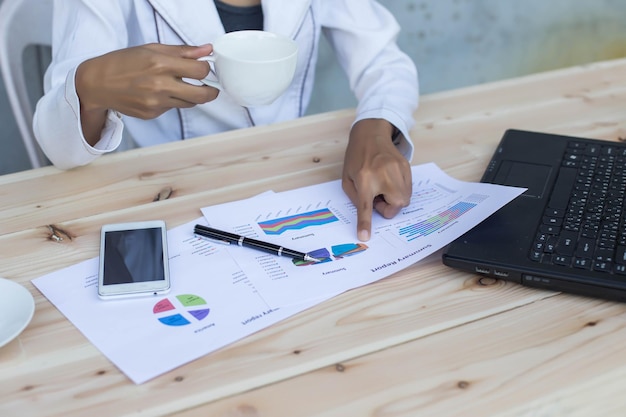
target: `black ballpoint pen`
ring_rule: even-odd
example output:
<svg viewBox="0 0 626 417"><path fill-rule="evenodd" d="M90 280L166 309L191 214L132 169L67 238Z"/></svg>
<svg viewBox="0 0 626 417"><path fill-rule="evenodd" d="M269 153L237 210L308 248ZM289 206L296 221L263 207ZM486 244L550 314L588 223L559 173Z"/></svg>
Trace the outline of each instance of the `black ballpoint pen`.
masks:
<svg viewBox="0 0 626 417"><path fill-rule="evenodd" d="M314 262L319 262L321 261L305 253L283 247L283 246L257 240L232 233L219 230L209 227L201 225L195 225L194 229L194 233L199 236L229 244L236 244L280 256L284 256L299 260Z"/></svg>

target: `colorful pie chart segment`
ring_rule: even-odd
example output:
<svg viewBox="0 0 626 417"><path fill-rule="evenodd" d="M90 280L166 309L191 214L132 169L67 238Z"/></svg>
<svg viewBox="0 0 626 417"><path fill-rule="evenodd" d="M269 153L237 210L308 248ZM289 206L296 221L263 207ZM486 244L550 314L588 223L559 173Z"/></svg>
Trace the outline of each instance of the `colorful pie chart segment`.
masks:
<svg viewBox="0 0 626 417"><path fill-rule="evenodd" d="M184 294L170 298L166 298L156 303L153 308L153 312L161 323L170 326L181 326L188 325L195 321L199 321L204 319L208 316L210 311L205 300L199 296L191 294Z"/></svg>
<svg viewBox="0 0 626 417"><path fill-rule="evenodd" d="M332 246L331 250L335 258L339 259L345 257L354 255L366 250L368 248L365 244L359 243L350 243L348 244L344 244Z"/></svg>
<svg viewBox="0 0 626 417"><path fill-rule="evenodd" d="M315 262L299 260L293 260L293 263L297 266L301 266L317 264L328 262L335 260L339 260L346 257L361 253L368 249L367 245L360 243L349 243L345 244L341 244L332 246L330 251L325 248L318 249L307 253L315 258L320 260L320 262Z"/></svg>
<svg viewBox="0 0 626 417"><path fill-rule="evenodd" d="M332 259L329 251L325 248L321 248L313 251L307 252L310 256L319 260L321 262L306 261L293 259L292 262L297 266L302 266L321 263L330 262Z"/></svg>

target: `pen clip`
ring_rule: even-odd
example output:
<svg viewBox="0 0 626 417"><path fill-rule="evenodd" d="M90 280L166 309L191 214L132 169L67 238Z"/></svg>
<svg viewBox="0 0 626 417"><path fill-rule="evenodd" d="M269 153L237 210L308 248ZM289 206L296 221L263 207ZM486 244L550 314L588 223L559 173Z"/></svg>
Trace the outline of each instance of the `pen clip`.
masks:
<svg viewBox="0 0 626 417"><path fill-rule="evenodd" d="M217 239L209 237L196 233L194 233L195 236L210 241L217 243L226 245L230 245L232 243L226 240L218 239Z"/></svg>

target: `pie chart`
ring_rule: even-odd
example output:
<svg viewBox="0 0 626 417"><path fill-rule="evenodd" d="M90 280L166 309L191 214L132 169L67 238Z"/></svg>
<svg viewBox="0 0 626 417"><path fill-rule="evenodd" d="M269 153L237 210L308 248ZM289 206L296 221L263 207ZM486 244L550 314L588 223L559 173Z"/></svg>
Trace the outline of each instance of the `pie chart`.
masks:
<svg viewBox="0 0 626 417"><path fill-rule="evenodd" d="M205 300L201 297L193 294L184 294L173 297L169 297L161 300L154 305L153 312L161 323L168 326L184 326L203 320L208 316L210 311Z"/></svg>

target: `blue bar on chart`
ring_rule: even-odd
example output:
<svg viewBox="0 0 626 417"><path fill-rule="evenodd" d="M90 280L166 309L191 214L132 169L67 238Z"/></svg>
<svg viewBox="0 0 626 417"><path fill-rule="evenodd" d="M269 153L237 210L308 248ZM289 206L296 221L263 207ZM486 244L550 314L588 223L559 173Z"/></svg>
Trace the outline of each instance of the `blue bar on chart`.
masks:
<svg viewBox="0 0 626 417"><path fill-rule="evenodd" d="M418 223L403 227L399 229L400 236L405 236L408 242L421 237L426 236L447 225L477 205L476 203L464 202L462 201L436 215Z"/></svg>

